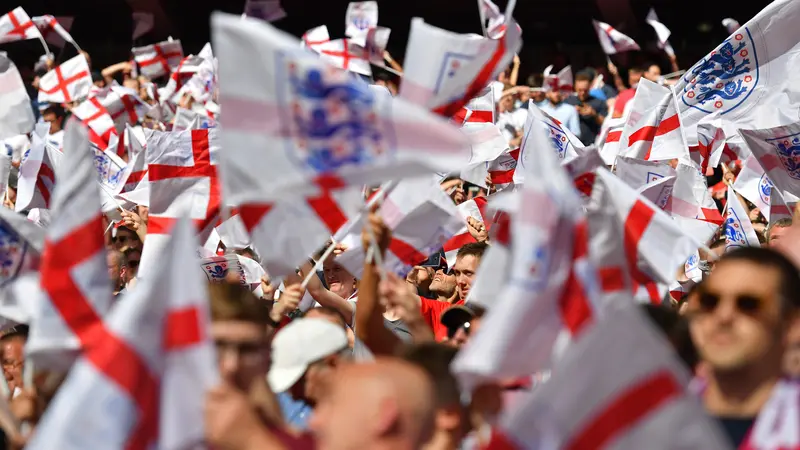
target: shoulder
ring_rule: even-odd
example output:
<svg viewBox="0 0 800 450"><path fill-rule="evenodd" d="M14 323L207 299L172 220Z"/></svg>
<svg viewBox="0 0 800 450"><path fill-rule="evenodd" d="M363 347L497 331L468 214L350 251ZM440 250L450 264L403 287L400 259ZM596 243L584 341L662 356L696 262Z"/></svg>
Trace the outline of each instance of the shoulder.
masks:
<svg viewBox="0 0 800 450"><path fill-rule="evenodd" d="M578 105L580 102L575 95L570 95L570 96L564 99L564 103L571 105Z"/></svg>

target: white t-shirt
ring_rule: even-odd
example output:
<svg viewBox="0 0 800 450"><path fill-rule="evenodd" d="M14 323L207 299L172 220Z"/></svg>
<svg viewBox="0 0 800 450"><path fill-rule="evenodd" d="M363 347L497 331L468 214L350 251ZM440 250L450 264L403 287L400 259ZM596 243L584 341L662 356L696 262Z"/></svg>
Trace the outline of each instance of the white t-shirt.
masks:
<svg viewBox="0 0 800 450"><path fill-rule="evenodd" d="M498 116L497 124L506 140L510 141L516 137L516 134L513 130L521 133L527 119L527 109L517 109L510 112L501 112Z"/></svg>

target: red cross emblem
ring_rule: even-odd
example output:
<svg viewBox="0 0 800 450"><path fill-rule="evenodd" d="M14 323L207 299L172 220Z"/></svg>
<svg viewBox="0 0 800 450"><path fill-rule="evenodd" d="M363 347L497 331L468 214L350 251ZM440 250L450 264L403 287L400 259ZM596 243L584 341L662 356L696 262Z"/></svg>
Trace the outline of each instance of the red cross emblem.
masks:
<svg viewBox="0 0 800 450"><path fill-rule="evenodd" d="M62 66L57 66L53 71L55 74L57 82L55 86L51 89L40 89L40 91L51 96L60 90L64 98L64 103L74 101L69 92L69 85L83 78L89 77L89 71L83 70L65 79L62 70Z"/></svg>
<svg viewBox="0 0 800 450"><path fill-rule="evenodd" d="M21 23L17 17L16 18L15 12L22 12L22 8L17 8L7 14L7 15L13 27L12 30L6 33L6 36L16 36L20 39L25 39L26 37L27 30L35 26L35 25L29 18L27 22Z"/></svg>
<svg viewBox="0 0 800 450"><path fill-rule="evenodd" d="M160 64L165 74L169 74L171 70L169 63L169 58L181 57L182 53L179 51L164 52L160 44L156 44L152 47L155 54L154 58L138 61L139 67L147 67L153 65Z"/></svg>

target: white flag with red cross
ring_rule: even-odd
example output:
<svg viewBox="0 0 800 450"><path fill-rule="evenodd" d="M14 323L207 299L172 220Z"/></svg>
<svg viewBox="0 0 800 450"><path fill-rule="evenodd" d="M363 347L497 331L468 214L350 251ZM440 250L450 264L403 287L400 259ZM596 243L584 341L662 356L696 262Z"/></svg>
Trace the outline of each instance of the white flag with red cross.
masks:
<svg viewBox="0 0 800 450"><path fill-rule="evenodd" d="M173 70L177 68L183 58L183 50L180 40L170 40L146 46L133 48L131 51L138 66L140 73L152 79L170 75Z"/></svg>
<svg viewBox="0 0 800 450"><path fill-rule="evenodd" d="M15 41L41 38L41 34L35 24L22 7L18 7L0 17L0 43L14 42Z"/></svg>
<svg viewBox="0 0 800 450"><path fill-rule="evenodd" d="M495 39L487 38L477 35L457 34L425 23L420 17L412 19L402 83L399 96L446 117L453 117L509 65L514 55L521 47L521 31L511 17L514 5L509 5L505 18L508 29L501 38Z"/></svg>
<svg viewBox="0 0 800 450"><path fill-rule="evenodd" d="M221 197L217 169L219 147L217 131L213 129L202 129L177 132L165 132L153 131L148 138L145 153L149 191L149 210L148 231L140 264L139 275L143 278L150 275L162 253L162 248L167 243L170 230L179 217L186 216L191 218L199 235L199 240L204 242L219 219Z"/></svg>
<svg viewBox="0 0 800 450"><path fill-rule="evenodd" d="M593 24L602 48L607 55L634 50L640 50L640 48L634 40L606 23L595 20L593 20Z"/></svg>
<svg viewBox="0 0 800 450"><path fill-rule="evenodd" d="M482 25L484 28L484 36L494 39L498 39L502 38L505 32L506 28L505 18L504 14L500 11L499 7L490 0L478 0L478 4Z"/></svg>
<svg viewBox="0 0 800 450"><path fill-rule="evenodd" d="M120 86L112 86L102 91L97 95L115 123L117 134L124 132L126 124L135 125L144 117L150 106L141 100L137 92L131 89Z"/></svg>
<svg viewBox="0 0 800 450"><path fill-rule="evenodd" d="M313 50L319 53L321 59L333 66L359 74L371 76L370 59L369 53L365 47L357 42L353 39L337 39L314 46Z"/></svg>
<svg viewBox="0 0 800 450"><path fill-rule="evenodd" d="M50 208L52 195L56 177L56 169L60 164L62 157L62 153L44 141L49 128L49 124L40 124L33 130L31 147L23 155L19 170L17 197L15 209L18 213L35 208Z"/></svg>
<svg viewBox="0 0 800 450"><path fill-rule="evenodd" d="M650 161L622 156L618 156L614 173L618 177L633 189L638 189L657 180L671 176L676 176L676 171L669 165L665 163L656 161Z"/></svg>
<svg viewBox="0 0 800 450"><path fill-rule="evenodd" d="M733 185L734 189L746 199L752 203L757 207L768 221L771 221L770 212L770 199L772 192L777 192L778 190L773 188L773 184L770 179L764 171L755 155L751 154L744 162L740 171Z"/></svg>
<svg viewBox="0 0 800 450"><path fill-rule="evenodd" d="M31 106L31 100L28 95L27 90L18 70L13 61L4 54L0 54L0 85L2 89L0 93L0 136L2 140L29 133L36 123Z"/></svg>
<svg viewBox="0 0 800 450"><path fill-rule="evenodd" d="M706 229L714 229L723 223L723 219L708 189L705 177L700 171L699 167L683 163L679 163L675 169L677 176L672 194L672 199L668 210L681 227L692 222L702 222L707 225ZM700 236L706 233L696 233ZM695 225L704 225L700 223Z"/></svg>
<svg viewBox="0 0 800 450"><path fill-rule="evenodd" d="M470 157L469 145L462 133L450 123L417 106L370 89L368 84L345 72L325 64L309 52L298 49L296 39L263 22L216 13L212 19L212 37L220 59L220 105L223 111L220 126L226 150L221 159L221 174L228 201L233 205L268 203L283 199L288 191L297 196L319 195L319 187L335 188L378 184L389 180L459 169L466 165ZM252 64L253 53L266 53L265 64Z"/></svg>
<svg viewBox="0 0 800 450"><path fill-rule="evenodd" d="M182 95L188 91L196 101L203 102L209 99L216 86L216 61L210 44L206 43L199 53L182 58L176 69L171 73L166 86L157 90L160 102L168 102L178 103Z"/></svg>
<svg viewBox="0 0 800 450"><path fill-rule="evenodd" d="M210 338L210 317L206 284L196 260L197 241L190 220L183 218L176 224L154 275L139 282L134 290L104 319L97 322L88 336L91 344L75 364L37 427L36 432L27 447L33 449L173 448L193 448L204 441L204 416L205 392L219 382L215 353Z"/></svg>
<svg viewBox="0 0 800 450"><path fill-rule="evenodd" d="M568 65L555 74L551 74L552 65L547 67L543 73L544 77L543 87L545 91L559 91L566 95L570 95L574 92L573 85L573 75L571 67Z"/></svg>
<svg viewBox="0 0 800 450"><path fill-rule="evenodd" d="M371 29L377 27L378 23L378 5L376 1L364 1L360 2L350 2L347 7L345 21L345 35L353 38L365 35Z"/></svg>
<svg viewBox="0 0 800 450"><path fill-rule="evenodd" d="M604 162L599 152L595 146L590 146L578 150L578 156L568 161L562 161L561 165L573 181L574 186L584 199L590 197L592 192L594 181L596 177L595 170L600 167L604 167Z"/></svg>
<svg viewBox="0 0 800 450"><path fill-rule="evenodd" d="M449 268L455 264L457 251L464 245L478 241L470 234L467 225L467 221L470 217L483 223L489 232L493 222L492 217L489 213L487 207L488 202L486 197L481 196L463 202L457 205L457 215L462 219L462 225L459 230L455 232L454 236L446 241L443 246Z"/></svg>
<svg viewBox="0 0 800 450"><path fill-rule="evenodd" d="M432 254L442 248L443 244L463 228L464 223L449 196L443 192L436 180L426 177L403 180L394 188L382 202L379 212L385 223L393 233L383 263L385 269L404 277L412 267L423 263ZM359 278L362 271L364 250L360 240L360 232L363 227L363 215L346 226L351 232L339 240L354 243L346 251L337 256L336 261L341 263L351 273Z"/></svg>
<svg viewBox="0 0 800 450"><path fill-rule="evenodd" d="M65 43L68 42L77 48L77 44L68 31L70 28L74 19L73 17L61 17L57 18L51 15L36 16L31 19L37 27L39 31L46 41L58 47L64 47Z"/></svg>
<svg viewBox="0 0 800 450"><path fill-rule="evenodd" d="M306 31L301 38L301 45L312 50L321 45L330 41L330 36L326 25L321 25Z"/></svg>
<svg viewBox="0 0 800 450"><path fill-rule="evenodd" d="M700 166L703 173L709 173L709 168L713 169L718 166L720 162L727 163L741 158L735 150L739 148L743 148L746 146L732 146L728 144L723 124L721 119L713 119L715 120L701 122L696 126L697 145L689 145L690 159ZM741 155L742 159L747 155Z"/></svg>
<svg viewBox="0 0 800 450"><path fill-rule="evenodd" d="M800 121L789 125L766 129L752 130L738 130L741 135L767 175L774 185L774 188L782 192L800 196Z"/></svg>
<svg viewBox="0 0 800 450"><path fill-rule="evenodd" d="M682 136L680 120L675 102L675 98L669 88L661 86L643 78L639 83L634 97L631 101L632 105L621 137L620 155L647 160L665 160L683 157L688 157L688 148Z"/></svg>
<svg viewBox="0 0 800 450"><path fill-rule="evenodd" d="M58 183L53 193L51 209L52 217L47 231L41 266L41 285L44 295L35 301L26 353L39 369L66 370L74 360L76 353L102 341L95 328L111 307L112 294L108 271L96 171L85 127L76 121L68 121L64 146L66 155L57 167Z"/></svg>
<svg viewBox="0 0 800 450"><path fill-rule="evenodd" d="M796 26L800 18L800 3L793 0L777 0L770 3L749 21L733 32L723 42L684 73L674 86L678 99L683 126L690 130L703 119L721 117L741 127L763 128L787 123L774 121L776 112L786 112L783 118L796 116L796 105L791 105L795 100L786 94L796 89L791 81L793 74L800 70L795 54L800 50L800 28Z"/></svg>
<svg viewBox="0 0 800 450"><path fill-rule="evenodd" d="M713 419L705 412L695 396L686 390L690 376L676 356L671 346L643 313L627 305L612 310L594 326L577 338L553 368L553 377L526 397L505 410L493 432L487 450L559 449L570 450L593 448L642 449L664 450L678 448L726 449L730 447L725 435Z"/></svg>
<svg viewBox="0 0 800 450"><path fill-rule="evenodd" d="M493 307L498 297L508 282L511 260L511 248L512 244L510 232L510 225L511 217L508 211L502 209L504 205L497 205L498 209L495 215L495 221L490 238L492 243L483 254L478 270L468 292L465 302L471 304L476 304L488 309ZM514 202L519 200L519 194L511 193L515 198ZM493 209L496 204L490 204Z"/></svg>
<svg viewBox="0 0 800 450"><path fill-rule="evenodd" d="M72 109L72 114L83 122L88 128L90 142L102 150L107 149L112 138L117 136L117 131L115 125L114 120L98 96L92 96L79 104Z"/></svg>
<svg viewBox="0 0 800 450"><path fill-rule="evenodd" d="M521 149L517 148L512 150L510 148L489 164L488 170L491 180L497 191L508 189L514 186L514 177Z"/></svg>
<svg viewBox="0 0 800 450"><path fill-rule="evenodd" d="M457 356L452 365L453 370L466 385L471 385L481 379L527 376L546 368L556 341L563 327L572 336L579 334L596 319L599 298L597 274L588 259L589 234L586 219L581 213L581 201L567 172L562 168L553 143L544 129L534 128L530 134L530 152L538 163L526 166L526 183L520 191L519 211L511 216L510 235L512 242L509 282L483 320L481 327Z"/></svg>
<svg viewBox="0 0 800 450"><path fill-rule="evenodd" d="M651 8L646 17L646 22L653 28L656 33L657 38L657 44L658 48L663 49L669 56L675 56L674 50L668 41L668 39L671 34L670 30L662 23L660 22L655 10Z"/></svg>
<svg viewBox="0 0 800 450"><path fill-rule="evenodd" d="M792 218L798 202L800 198L788 193L785 195L775 189L770 195L769 218L770 224L782 219Z"/></svg>
<svg viewBox="0 0 800 450"><path fill-rule="evenodd" d="M562 126L561 122L544 112L531 101L528 108L527 119L523 129L523 138L520 147L521 151L518 163L523 169L529 165L535 165L539 162L531 156L537 153L530 150L529 136L534 132L538 133L540 129L546 130L551 146L546 147L554 149L560 161L568 161L578 156L576 149L584 147L580 140L572 133ZM519 185L525 182L525 170L516 170L514 174L514 182Z"/></svg>
<svg viewBox="0 0 800 450"><path fill-rule="evenodd" d="M616 118L608 117L602 125L600 133L595 141L595 145L600 149L600 153L606 165L610 166L614 164L615 159L620 152L620 143L625 123L625 117Z"/></svg>
<svg viewBox="0 0 800 450"><path fill-rule="evenodd" d="M89 95L90 89L93 85L88 64L83 54L79 54L61 64L45 74L39 81L39 86L38 101L41 103L47 102L54 103L69 103L84 98Z"/></svg>
<svg viewBox="0 0 800 450"><path fill-rule="evenodd" d="M23 216L3 206L0 211L0 256L1 263L0 265L0 299L5 293L7 288L16 280L27 273L38 271L40 263L41 254L44 244L44 236L45 230Z"/></svg>

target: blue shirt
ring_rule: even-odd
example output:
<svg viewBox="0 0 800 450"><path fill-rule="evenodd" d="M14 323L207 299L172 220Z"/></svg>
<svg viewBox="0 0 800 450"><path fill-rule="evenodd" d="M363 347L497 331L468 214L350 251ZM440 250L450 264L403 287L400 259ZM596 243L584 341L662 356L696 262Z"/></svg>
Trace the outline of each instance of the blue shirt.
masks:
<svg viewBox="0 0 800 450"><path fill-rule="evenodd" d="M301 431L305 431L308 430L308 421L313 410L310 406L302 401L294 400L288 392L277 393L277 396L282 413L288 424Z"/></svg>
<svg viewBox="0 0 800 450"><path fill-rule="evenodd" d="M554 106L550 101L546 101L539 105L541 110L545 112L554 118L561 122L562 126L570 131L576 136L580 136L580 126L579 117L575 107L564 102L562 102Z"/></svg>

